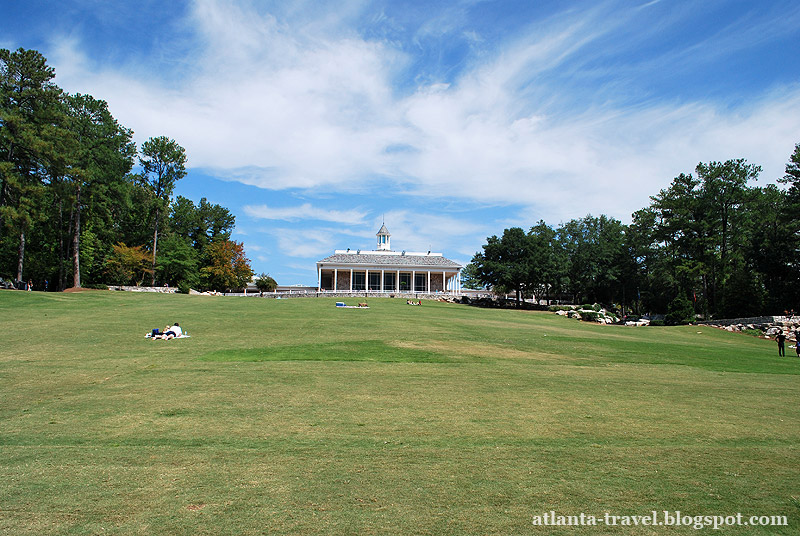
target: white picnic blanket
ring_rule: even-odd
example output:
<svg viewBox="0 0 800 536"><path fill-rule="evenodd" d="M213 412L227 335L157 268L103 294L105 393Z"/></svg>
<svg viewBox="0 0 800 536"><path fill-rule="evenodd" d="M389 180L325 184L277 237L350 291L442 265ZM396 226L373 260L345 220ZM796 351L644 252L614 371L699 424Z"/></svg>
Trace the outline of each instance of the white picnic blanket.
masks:
<svg viewBox="0 0 800 536"><path fill-rule="evenodd" d="M184 333L179 336L175 337L173 337L174 339L183 338L189 338L190 336ZM151 338L152 336L152 332L145 334L145 338Z"/></svg>

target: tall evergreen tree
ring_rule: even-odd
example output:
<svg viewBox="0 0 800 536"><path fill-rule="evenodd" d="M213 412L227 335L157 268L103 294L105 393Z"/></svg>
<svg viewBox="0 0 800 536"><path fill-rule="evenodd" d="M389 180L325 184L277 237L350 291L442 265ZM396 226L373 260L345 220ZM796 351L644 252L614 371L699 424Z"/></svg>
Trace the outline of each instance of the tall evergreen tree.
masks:
<svg viewBox="0 0 800 536"><path fill-rule="evenodd" d="M158 236L162 218L167 212L166 210L176 182L186 175L185 165L187 160L185 150L176 141L164 136L151 138L142 144L139 162L143 170L142 181L148 188L152 196L153 224L152 257L152 285L156 285L156 271Z"/></svg>
<svg viewBox="0 0 800 536"><path fill-rule="evenodd" d="M791 196L800 197L800 143L797 143L792 154L791 153L789 161L786 165L784 177L778 180L782 183L788 184L790 188L789 192Z"/></svg>
<svg viewBox="0 0 800 536"><path fill-rule="evenodd" d="M70 131L78 143L70 176L74 190L74 200L72 221L73 287L81 287L80 256L80 248L82 213L85 200L82 196L85 190L98 190L101 194L106 194L109 182L122 181L132 168L135 148L131 140L132 132L118 124L109 112L106 102L87 95L76 94L66 98Z"/></svg>
<svg viewBox="0 0 800 536"><path fill-rule="evenodd" d="M709 286L707 277L710 260L706 254L706 247L708 230L703 221L704 208L700 202L699 186L701 182L692 175L681 173L670 185L651 198L652 202L649 208L655 216L654 241L662 252L662 263L658 266L663 286L660 290L659 305L672 303L676 297L692 297L692 303L697 301L698 288L702 289L699 293L707 310Z"/></svg>
<svg viewBox="0 0 800 536"><path fill-rule="evenodd" d="M53 157L54 141L53 125L61 124L59 100L61 91L52 81L55 75L53 68L47 65L46 59L38 51L21 49L13 52L0 48L0 216L4 232L15 233L18 238L16 280L23 280L26 234L40 211L46 166Z"/></svg>
<svg viewBox="0 0 800 536"><path fill-rule="evenodd" d="M759 166L748 164L742 159L723 162L700 163L696 168L698 179L701 180L700 199L702 211L701 223L704 230L703 256L706 260L707 276L711 278L713 291L711 304L714 311L722 310L725 293L725 287L734 265L741 265L744 232L742 233L745 214L744 206L749 194L749 182L756 179L761 170Z"/></svg>

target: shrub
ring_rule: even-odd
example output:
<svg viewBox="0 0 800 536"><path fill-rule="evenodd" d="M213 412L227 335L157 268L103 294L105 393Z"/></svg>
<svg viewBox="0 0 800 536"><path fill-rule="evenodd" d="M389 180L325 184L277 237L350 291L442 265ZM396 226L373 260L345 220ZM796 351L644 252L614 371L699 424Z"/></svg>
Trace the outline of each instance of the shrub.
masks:
<svg viewBox="0 0 800 536"><path fill-rule="evenodd" d="M753 336L759 338L763 338L765 334L763 330L759 329L742 328L741 333L742 333Z"/></svg>
<svg viewBox="0 0 800 536"><path fill-rule="evenodd" d="M258 288L260 292L273 292L277 287L277 283L270 275L265 273L261 273L255 280L256 287Z"/></svg>
<svg viewBox="0 0 800 536"><path fill-rule="evenodd" d="M129 247L123 243L119 243L113 246L113 252L106 260L106 268L109 276L113 283L118 284L127 285L133 283L139 286L147 276L153 273L151 268L153 255L143 249L143 246Z"/></svg>
<svg viewBox="0 0 800 536"><path fill-rule="evenodd" d="M669 304L667 313L664 321L666 325L676 325L687 324L694 321L694 308L691 302L686 296L680 294Z"/></svg>
<svg viewBox="0 0 800 536"><path fill-rule="evenodd" d="M580 313L580 316L581 320L586 321L596 322L600 318L600 314L598 312L594 311L585 311Z"/></svg>
<svg viewBox="0 0 800 536"><path fill-rule="evenodd" d="M665 324L664 320L651 320L649 324L651 326L664 326Z"/></svg>
<svg viewBox="0 0 800 536"><path fill-rule="evenodd" d="M178 287L178 292L184 294L189 294L191 287L189 283L183 281L178 284L177 289Z"/></svg>
<svg viewBox="0 0 800 536"><path fill-rule="evenodd" d="M108 286L104 284L96 283L92 283L88 284L85 284L81 286L84 288L89 289L104 290L108 290Z"/></svg>

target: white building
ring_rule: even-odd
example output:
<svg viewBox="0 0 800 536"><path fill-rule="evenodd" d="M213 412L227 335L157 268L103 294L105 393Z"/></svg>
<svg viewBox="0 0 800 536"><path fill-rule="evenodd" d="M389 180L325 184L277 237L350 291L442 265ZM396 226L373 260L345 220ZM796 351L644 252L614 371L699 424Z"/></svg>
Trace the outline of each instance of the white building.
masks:
<svg viewBox="0 0 800 536"><path fill-rule="evenodd" d="M364 291L394 293L406 292L425 293L460 293L460 273L462 266L455 262L444 257L441 253L392 251L390 245L390 234L383 224L377 235L377 247L375 251L355 250L336 250L334 254L317 262L318 282L318 291L345 292Z"/></svg>

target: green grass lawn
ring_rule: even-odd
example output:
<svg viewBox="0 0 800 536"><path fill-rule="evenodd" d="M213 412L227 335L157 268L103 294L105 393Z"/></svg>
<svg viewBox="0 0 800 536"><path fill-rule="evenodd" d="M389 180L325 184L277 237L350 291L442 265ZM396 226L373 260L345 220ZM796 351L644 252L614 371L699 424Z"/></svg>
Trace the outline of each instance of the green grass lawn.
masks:
<svg viewBox="0 0 800 536"><path fill-rule="evenodd" d="M800 522L800 359L778 358L775 342L698 326L637 328L586 324L547 313L480 309L435 302L409 308L402 299L373 299L368 310L334 308L333 298L280 300L95 292L65 294L0 291L0 535L76 534L695 534L692 528L652 527L538 528L532 518L552 510L559 514L626 515L678 510L687 515L786 515L789 527L725 527L722 534L799 534ZM150 342L144 334L178 320L191 338Z"/></svg>

